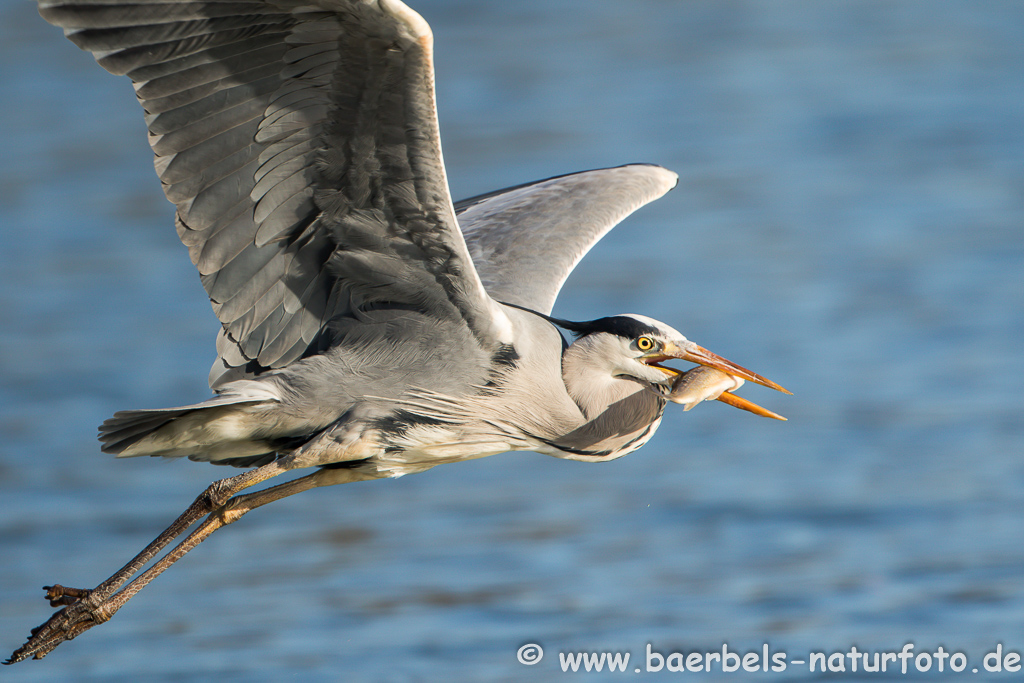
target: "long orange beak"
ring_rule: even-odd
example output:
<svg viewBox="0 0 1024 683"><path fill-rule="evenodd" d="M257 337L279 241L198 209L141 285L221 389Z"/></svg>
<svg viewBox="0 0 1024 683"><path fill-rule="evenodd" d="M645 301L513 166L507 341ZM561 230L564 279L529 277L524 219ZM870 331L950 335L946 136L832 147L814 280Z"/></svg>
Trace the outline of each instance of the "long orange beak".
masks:
<svg viewBox="0 0 1024 683"><path fill-rule="evenodd" d="M716 400L739 409L747 411L760 416L785 421L789 419L754 403L737 395L733 394L728 391L724 391Z"/></svg>
<svg viewBox="0 0 1024 683"><path fill-rule="evenodd" d="M663 352L673 357L680 358L701 365L713 368L730 375L791 395L792 393L776 383L762 376L732 362L691 342L686 342L685 347L677 347L673 349L665 348Z"/></svg>
<svg viewBox="0 0 1024 683"><path fill-rule="evenodd" d="M750 381L787 394L792 393L768 379L691 342L687 341L680 345L669 344L656 355L651 357L649 362L671 375L677 376L681 373L671 368L657 366L658 362L672 358L679 358L716 370L732 377ZM760 416L781 420L787 420L780 415L727 391L722 391L716 400ZM684 391L679 400L672 398L675 402L686 402ZM708 391L707 396L712 396L714 391ZM691 403L686 409L693 407Z"/></svg>

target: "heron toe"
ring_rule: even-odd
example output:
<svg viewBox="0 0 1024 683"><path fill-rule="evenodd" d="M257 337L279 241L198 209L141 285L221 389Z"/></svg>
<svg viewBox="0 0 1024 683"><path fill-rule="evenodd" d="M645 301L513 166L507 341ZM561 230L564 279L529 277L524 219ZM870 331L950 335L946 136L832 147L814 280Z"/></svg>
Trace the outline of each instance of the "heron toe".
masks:
<svg viewBox="0 0 1024 683"><path fill-rule="evenodd" d="M55 584L52 586L43 586L46 593L45 597L49 602L51 607L55 607L71 605L76 603L80 600L89 596L93 591L90 589L80 589L63 586L59 584Z"/></svg>

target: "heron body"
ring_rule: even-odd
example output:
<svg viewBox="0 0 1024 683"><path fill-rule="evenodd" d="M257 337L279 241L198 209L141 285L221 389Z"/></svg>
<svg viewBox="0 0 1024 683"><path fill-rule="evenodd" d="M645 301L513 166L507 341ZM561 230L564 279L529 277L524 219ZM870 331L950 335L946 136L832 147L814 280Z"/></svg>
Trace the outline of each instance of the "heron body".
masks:
<svg viewBox="0 0 1024 683"><path fill-rule="evenodd" d="M62 607L9 661L38 657L108 618L142 587L218 528L252 509L314 487L414 473L442 464L516 450L532 450L571 460L605 461L636 451L654 435L669 400L691 405L713 397L766 416L776 415L727 392L747 380L782 391L782 387L697 345L666 324L633 313L577 323L549 317L560 287L583 255L622 218L675 186L677 175L657 166L637 164L560 176L452 203L445 174L434 101L431 33L425 21L399 0L189 0L131 3L114 0L40 0L40 13L111 72L130 76L144 110L158 176L176 211L175 223L220 322L208 400L189 406L119 412L100 428L103 450L121 456L181 457L248 468L245 473L213 483L180 518L122 570L93 590L48 587L51 604ZM660 364L680 358L716 372L674 391L684 373ZM310 468L311 474L253 493L240 492L285 472ZM205 517L194 531L158 561L159 552Z"/></svg>
<svg viewBox="0 0 1024 683"><path fill-rule="evenodd" d="M564 340L552 323L536 315L509 308L513 342L483 350L461 325L441 323L410 311L375 311L358 327L362 343L354 349L343 345L262 376L227 383L219 396L207 404L158 411L128 411L105 423L101 437L107 450L123 455L187 456L199 460L249 465L271 461L282 448L299 452L305 467L355 461L365 471L389 477L423 470L435 465L513 450L534 450L565 458L583 460L614 459L638 449L656 430L667 400L634 377L615 377L618 367L593 363L595 358L616 358L625 338L608 332L590 333L563 350ZM394 344L393 325L414 334L415 348ZM633 317L621 316L636 325L636 335L657 333L660 329ZM654 379L662 382L670 376L656 369Z"/></svg>

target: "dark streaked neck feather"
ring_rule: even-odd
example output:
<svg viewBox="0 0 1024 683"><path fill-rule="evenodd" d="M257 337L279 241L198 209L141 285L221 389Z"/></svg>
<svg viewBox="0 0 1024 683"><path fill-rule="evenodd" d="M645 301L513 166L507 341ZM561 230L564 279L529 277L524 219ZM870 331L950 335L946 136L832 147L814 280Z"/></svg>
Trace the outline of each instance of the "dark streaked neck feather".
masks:
<svg viewBox="0 0 1024 683"><path fill-rule="evenodd" d="M650 435L651 427L662 415L666 402L653 392L640 388L640 390L613 403L595 417L571 432L551 442L556 447L578 454L599 456L618 455L621 450Z"/></svg>

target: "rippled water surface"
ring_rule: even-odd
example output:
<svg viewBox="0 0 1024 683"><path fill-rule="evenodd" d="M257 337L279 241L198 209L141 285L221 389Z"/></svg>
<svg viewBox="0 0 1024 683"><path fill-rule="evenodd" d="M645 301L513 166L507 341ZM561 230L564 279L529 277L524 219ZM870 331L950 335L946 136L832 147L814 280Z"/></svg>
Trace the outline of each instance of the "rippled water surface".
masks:
<svg viewBox="0 0 1024 683"><path fill-rule="evenodd" d="M580 169L642 160L679 171L680 187L630 219L593 250L565 287L554 313L577 320L631 310L663 319L703 345L777 380L796 394L789 398L748 385L743 394L790 417L787 423L762 420L717 403L669 412L657 436L639 454L593 467L527 453L503 455L400 479L311 492L263 509L216 536L152 584L113 619L45 659L2 671L4 681L180 681L193 680L510 681L559 679L558 651L630 651L640 667L647 642L660 652L734 649L791 653L900 649L964 651L974 667L996 643L1024 651L1024 458L1024 352L1024 5L1012 2L755 2L422 0L413 4L435 28L441 124L453 193L458 197ZM175 406L204 398L216 324L155 179L140 113L127 80L110 77L37 16L30 1L1 0L0 7L0 492L0 649L10 652L50 613L38 588L48 582L93 586L139 549L225 469L181 461L115 460L98 451L94 427L118 408ZM516 649L530 641L544 646L546 658L531 669L516 663ZM813 678L796 664L781 674L749 674L781 680Z"/></svg>

